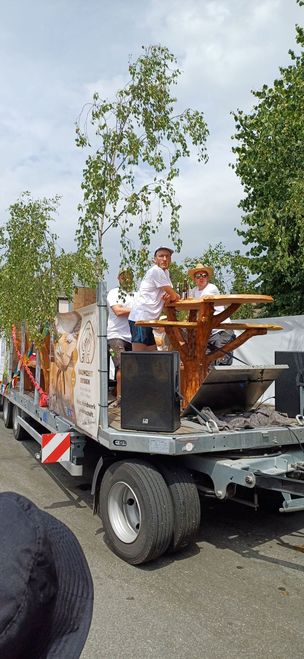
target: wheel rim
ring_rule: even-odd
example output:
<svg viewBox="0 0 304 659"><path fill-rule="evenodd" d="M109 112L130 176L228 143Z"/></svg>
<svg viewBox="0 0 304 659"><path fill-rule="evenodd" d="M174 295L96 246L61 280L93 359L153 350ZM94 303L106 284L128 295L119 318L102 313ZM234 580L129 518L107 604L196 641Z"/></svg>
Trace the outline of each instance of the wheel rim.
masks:
<svg viewBox="0 0 304 659"><path fill-rule="evenodd" d="M112 486L108 496L108 513L110 522L116 535L122 542L130 544L136 540L139 534L141 523L141 512L139 503L135 493L131 487L123 481L119 481Z"/></svg>
<svg viewBox="0 0 304 659"><path fill-rule="evenodd" d="M12 418L13 424L13 428L16 432L19 425L17 419L18 414L19 410L15 407L13 409L13 414Z"/></svg>
<svg viewBox="0 0 304 659"><path fill-rule="evenodd" d="M3 417L4 421L6 421L8 417L9 409L9 404L7 399L5 398L4 397L3 408Z"/></svg>

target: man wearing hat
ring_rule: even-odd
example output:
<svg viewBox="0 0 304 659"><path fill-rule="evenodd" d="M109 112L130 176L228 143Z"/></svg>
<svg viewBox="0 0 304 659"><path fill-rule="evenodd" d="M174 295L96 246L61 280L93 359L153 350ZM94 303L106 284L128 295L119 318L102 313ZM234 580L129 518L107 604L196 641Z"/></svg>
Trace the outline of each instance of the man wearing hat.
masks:
<svg viewBox="0 0 304 659"><path fill-rule="evenodd" d="M148 327L141 327L134 324L138 320L155 320L160 317L164 304L178 300L181 297L173 289L168 270L171 262L171 257L173 250L167 247L160 247L155 250L154 257L154 265L147 272L143 278L136 298L129 316L129 322L132 340L132 351L153 351L157 350L155 339L152 328Z"/></svg>
<svg viewBox="0 0 304 659"><path fill-rule="evenodd" d="M188 271L188 274L194 282L195 286L191 291L191 297L198 298L204 295L219 295L220 293L217 287L213 284L209 282L213 275L213 268L199 263L197 265ZM234 332L227 326L227 330L223 330L213 329L208 341L207 354L213 352L218 349L225 349L224 346L235 338ZM232 364L233 353L223 354L223 356L215 361L215 365L227 366ZM215 306L215 315L224 311L225 306ZM232 321L228 317L224 322L228 324Z"/></svg>
<svg viewBox="0 0 304 659"><path fill-rule="evenodd" d="M14 492L1 492L0 497L0 518L1 532L0 557L0 659L79 659L90 628L93 606L93 584L91 574L81 546L71 530L60 521L48 513L38 508L32 501L21 495Z"/></svg>

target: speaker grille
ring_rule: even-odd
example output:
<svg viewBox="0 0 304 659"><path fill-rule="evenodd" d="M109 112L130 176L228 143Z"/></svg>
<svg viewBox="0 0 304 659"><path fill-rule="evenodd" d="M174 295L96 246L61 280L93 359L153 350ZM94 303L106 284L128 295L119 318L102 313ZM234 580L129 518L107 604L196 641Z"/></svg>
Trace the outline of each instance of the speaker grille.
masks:
<svg viewBox="0 0 304 659"><path fill-rule="evenodd" d="M121 369L122 393L121 408L121 427L125 429L148 431L155 431L172 432L180 426L180 404L177 392L179 388L179 352L131 352L122 354Z"/></svg>

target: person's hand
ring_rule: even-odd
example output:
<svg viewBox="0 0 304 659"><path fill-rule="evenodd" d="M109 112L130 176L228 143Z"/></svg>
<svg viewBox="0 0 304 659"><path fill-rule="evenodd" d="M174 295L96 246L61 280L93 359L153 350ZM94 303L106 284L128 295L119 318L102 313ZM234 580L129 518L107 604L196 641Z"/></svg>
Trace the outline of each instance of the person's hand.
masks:
<svg viewBox="0 0 304 659"><path fill-rule="evenodd" d="M171 299L171 296L168 294L170 293L164 292L162 296L162 298L164 301L165 305L169 303Z"/></svg>

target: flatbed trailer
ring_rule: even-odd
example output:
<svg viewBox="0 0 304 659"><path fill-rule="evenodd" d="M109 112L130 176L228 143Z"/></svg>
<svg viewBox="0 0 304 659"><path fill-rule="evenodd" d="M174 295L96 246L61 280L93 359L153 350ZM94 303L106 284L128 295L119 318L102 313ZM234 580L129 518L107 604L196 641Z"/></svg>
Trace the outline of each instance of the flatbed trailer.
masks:
<svg viewBox="0 0 304 659"><path fill-rule="evenodd" d="M120 558L135 565L156 559L168 550L175 552L195 541L201 517L201 502L204 496L212 496L221 501L230 500L258 508L260 493L279 492L282 496L281 512L304 511L304 427L302 417L291 421L290 426L264 427L234 431L218 431L215 425L202 423L202 419L191 415L181 416L179 428L172 432L158 432L122 429L120 411L109 406L106 288L103 282L98 288L98 312L99 374L100 386L98 435L94 440L61 416L44 407L40 407L37 392L24 392L24 379L21 372L19 386L3 393L3 419L6 427L12 427L15 439L22 440L31 435L41 447L44 433L70 434L69 457L60 464L73 476L82 476L85 443L95 442L99 447L99 453L92 481L91 490L94 499L93 512L101 515L104 531L109 545ZM36 381L40 376L39 356L37 352Z"/></svg>

